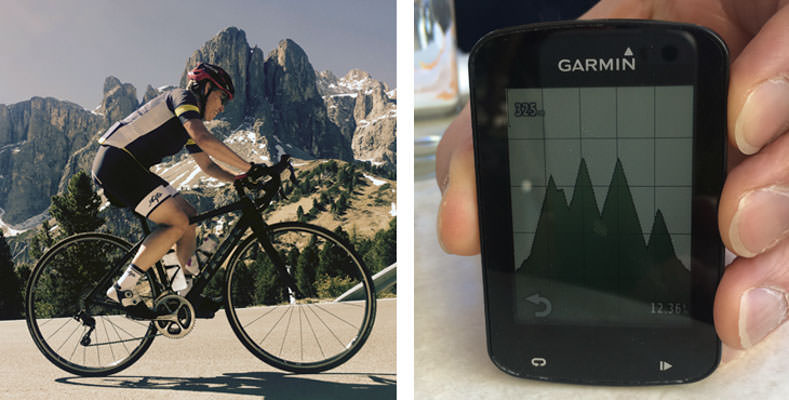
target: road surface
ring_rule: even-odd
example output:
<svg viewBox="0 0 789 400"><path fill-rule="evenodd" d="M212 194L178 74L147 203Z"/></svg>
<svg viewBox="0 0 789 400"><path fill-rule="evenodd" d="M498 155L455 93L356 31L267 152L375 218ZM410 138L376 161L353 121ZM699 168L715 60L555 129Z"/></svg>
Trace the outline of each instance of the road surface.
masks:
<svg viewBox="0 0 789 400"><path fill-rule="evenodd" d="M24 320L0 322L0 399L84 399L103 398L116 400L127 399L221 399L226 398L303 399L395 399L396 392L396 299L383 299L378 301L377 315L373 330L363 348L350 360L336 369L318 374L297 375L278 370L262 362L246 350L233 333L222 310L211 320L198 319L193 331L186 337L176 340L158 337L148 351L131 367L115 375L101 378L85 378L72 375L56 367L43 357L31 339Z"/></svg>

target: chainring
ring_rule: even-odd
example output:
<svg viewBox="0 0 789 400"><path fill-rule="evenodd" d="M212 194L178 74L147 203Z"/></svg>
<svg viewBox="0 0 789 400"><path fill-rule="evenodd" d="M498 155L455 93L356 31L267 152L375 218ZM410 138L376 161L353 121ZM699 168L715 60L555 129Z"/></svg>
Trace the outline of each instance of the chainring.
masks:
<svg viewBox="0 0 789 400"><path fill-rule="evenodd" d="M154 323L158 331L164 336L173 339L177 339L182 338L191 332L195 324L195 311L191 303L185 298L176 294L168 294L157 299L154 306L154 310L158 313L165 314L155 318Z"/></svg>

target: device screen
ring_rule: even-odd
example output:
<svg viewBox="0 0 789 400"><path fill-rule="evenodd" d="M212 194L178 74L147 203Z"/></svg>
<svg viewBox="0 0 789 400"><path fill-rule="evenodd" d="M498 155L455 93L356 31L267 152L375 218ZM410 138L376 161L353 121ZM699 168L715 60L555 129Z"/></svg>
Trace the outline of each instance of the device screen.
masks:
<svg viewBox="0 0 789 400"><path fill-rule="evenodd" d="M514 252L516 319L527 323L589 325L645 325L689 322L691 290L691 203L692 195L694 87L689 85L667 86L506 88L511 199Z"/></svg>

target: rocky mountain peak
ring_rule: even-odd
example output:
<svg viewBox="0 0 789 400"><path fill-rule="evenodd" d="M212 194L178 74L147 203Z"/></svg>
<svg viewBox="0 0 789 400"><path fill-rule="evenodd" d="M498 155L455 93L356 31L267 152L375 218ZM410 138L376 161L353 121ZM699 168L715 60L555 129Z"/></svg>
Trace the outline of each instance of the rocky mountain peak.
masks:
<svg viewBox="0 0 789 400"><path fill-rule="evenodd" d="M320 97L316 85L314 70L305 52L300 46L290 39L280 41L278 47L271 52L265 62L266 88L266 95L274 102L301 102Z"/></svg>
<svg viewBox="0 0 789 400"><path fill-rule="evenodd" d="M136 109L139 105L136 93L136 89L131 83L122 83L117 77L110 76L105 79L104 88L104 96L101 104L99 108L99 112L104 115L105 119L112 122L122 119Z"/></svg>
<svg viewBox="0 0 789 400"><path fill-rule="evenodd" d="M105 80L103 88L103 92L105 96L111 90L117 87L122 85L122 82L116 77L112 76L108 76Z"/></svg>

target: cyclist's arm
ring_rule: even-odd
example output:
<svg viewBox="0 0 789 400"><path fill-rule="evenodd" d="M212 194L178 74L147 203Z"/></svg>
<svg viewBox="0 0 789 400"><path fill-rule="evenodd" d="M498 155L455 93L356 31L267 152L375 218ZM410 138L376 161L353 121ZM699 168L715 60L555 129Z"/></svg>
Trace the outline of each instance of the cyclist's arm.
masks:
<svg viewBox="0 0 789 400"><path fill-rule="evenodd" d="M232 182L236 176L236 175L213 162L207 153L203 152L193 153L191 155L202 171L210 176L226 182Z"/></svg>
<svg viewBox="0 0 789 400"><path fill-rule="evenodd" d="M251 168L251 164L240 157L235 152L213 136L199 119L190 119L183 124L188 134L199 148L209 156L230 166L245 172ZM210 171L205 170L201 164L201 168L210 175ZM194 152L193 156L199 154Z"/></svg>

